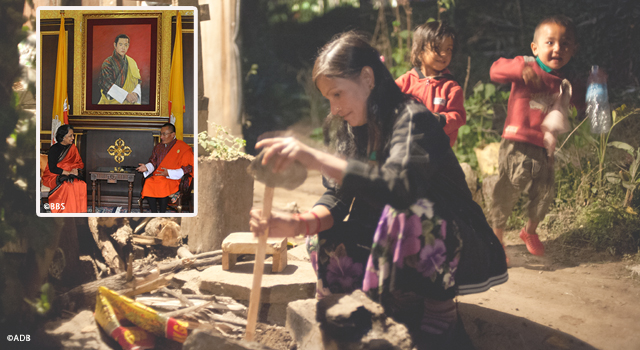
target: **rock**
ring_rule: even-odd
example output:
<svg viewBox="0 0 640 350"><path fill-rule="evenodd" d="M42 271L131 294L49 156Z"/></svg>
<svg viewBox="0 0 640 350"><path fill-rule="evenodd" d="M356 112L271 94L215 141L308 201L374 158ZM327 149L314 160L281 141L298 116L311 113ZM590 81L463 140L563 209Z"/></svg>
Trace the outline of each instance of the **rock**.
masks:
<svg viewBox="0 0 640 350"><path fill-rule="evenodd" d="M486 176L493 175L498 173L498 160L500 143L496 142L486 145L483 149L477 148L474 149L478 162L481 177L484 179Z"/></svg>
<svg viewBox="0 0 640 350"><path fill-rule="evenodd" d="M486 208L491 208L491 204L495 187L499 177L497 174L493 174L495 175L490 175L484 178L482 185L482 192L486 206Z"/></svg>
<svg viewBox="0 0 640 350"><path fill-rule="evenodd" d="M314 297L317 278L311 264L304 262L293 261L280 273L271 273L271 266L266 263L262 282L261 303L277 304L287 303L296 300ZM249 299L251 289L253 285L253 262L239 262L232 271L224 271L220 265L210 267L200 273L201 282L200 291L205 294L228 296L240 301Z"/></svg>
<svg viewBox="0 0 640 350"><path fill-rule="evenodd" d="M465 179L469 188L472 193L476 193L478 185L477 187L478 178L471 166L467 163L462 162L464 163L460 163L460 165L465 175Z"/></svg>
<svg viewBox="0 0 640 350"><path fill-rule="evenodd" d="M206 350L213 349L238 350L269 350L270 348L255 342L250 342L243 340L234 340L226 337L220 333L214 330L203 330L197 329L187 337L182 348L184 350Z"/></svg>
<svg viewBox="0 0 640 350"><path fill-rule="evenodd" d="M286 169L277 173L273 173L273 167L275 163L275 158L270 159L269 163L263 166L262 163L265 151L263 150L251 163L247 170L255 179L269 187L282 188L289 190L293 190L304 183L307 176L307 168L298 161L295 161L289 165Z"/></svg>
<svg viewBox="0 0 640 350"><path fill-rule="evenodd" d="M200 288L199 290L200 282L200 272L196 270L190 269L179 272L173 276L172 285L173 286L181 289L183 294L200 294Z"/></svg>
<svg viewBox="0 0 640 350"><path fill-rule="evenodd" d="M286 319L286 327L293 337L297 344L299 349L312 350L323 350L322 339L319 322L316 321L316 307L317 299L311 299L299 300L288 303Z"/></svg>
<svg viewBox="0 0 640 350"><path fill-rule="evenodd" d="M360 289L349 295L333 295L320 300L317 304L317 313L316 318L320 324L320 328L325 349L342 349L349 350L364 349L371 350L402 349L411 350L415 349L407 328L403 325L386 316L381 305L369 299Z"/></svg>

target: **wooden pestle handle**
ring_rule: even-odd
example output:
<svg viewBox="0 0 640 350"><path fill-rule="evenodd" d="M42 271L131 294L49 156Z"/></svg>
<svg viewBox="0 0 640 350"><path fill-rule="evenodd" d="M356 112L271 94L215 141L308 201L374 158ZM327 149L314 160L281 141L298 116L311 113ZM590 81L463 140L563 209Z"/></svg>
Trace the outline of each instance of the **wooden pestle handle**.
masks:
<svg viewBox="0 0 640 350"><path fill-rule="evenodd" d="M250 296L245 337L246 341L254 341L257 320L260 303L261 289L261 284L264 267L266 244L269 233L268 227L258 238L258 245L256 250L253 274L253 282ZM274 187L270 187L266 186L264 194L262 216L261 220L268 220L270 217L274 192Z"/></svg>

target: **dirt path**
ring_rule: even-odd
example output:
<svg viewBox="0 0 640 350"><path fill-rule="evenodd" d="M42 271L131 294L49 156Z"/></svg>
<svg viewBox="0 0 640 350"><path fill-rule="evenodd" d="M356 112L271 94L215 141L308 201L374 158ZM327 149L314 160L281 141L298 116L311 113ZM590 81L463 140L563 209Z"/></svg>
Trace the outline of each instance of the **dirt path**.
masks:
<svg viewBox="0 0 640 350"><path fill-rule="evenodd" d="M460 311L468 332L479 350L548 349L579 349L634 350L640 349L640 283L638 278L632 279L623 262L610 262L610 258L596 253L568 256L554 242L547 242L547 254L541 258L530 255L515 231L506 234L507 252L510 258L509 281L484 293L460 297ZM276 188L273 207L282 210L291 210L294 201L301 212L309 210L324 191L319 173L312 171L304 184L293 192ZM263 185L256 182L254 192L254 206L258 208L262 206Z"/></svg>
<svg viewBox="0 0 640 350"><path fill-rule="evenodd" d="M631 278L631 273L622 262L596 262L603 260L596 254L591 255L592 262L584 262L573 266L557 262L567 260L552 244L545 257L535 257L528 253L514 231L507 242L507 252L510 258L509 281L484 293L460 297L461 309L467 329L480 349L603 349L611 350L640 349L640 284Z"/></svg>

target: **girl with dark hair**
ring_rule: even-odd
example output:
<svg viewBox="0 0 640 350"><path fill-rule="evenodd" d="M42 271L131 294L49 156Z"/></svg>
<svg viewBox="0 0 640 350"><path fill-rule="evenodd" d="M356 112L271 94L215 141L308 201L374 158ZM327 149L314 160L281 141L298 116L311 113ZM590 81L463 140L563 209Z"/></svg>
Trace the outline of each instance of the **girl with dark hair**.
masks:
<svg viewBox="0 0 640 350"><path fill-rule="evenodd" d="M326 192L309 212L295 215L273 212L269 221L260 221L261 210L251 211L251 227L256 234L269 227L269 236L318 235L312 240L310 256L318 274L317 297L335 293L348 293L361 288L384 306L387 313L407 325L418 348L468 348L472 346L458 318L453 297L458 294L478 293L507 280L504 251L488 225L481 209L473 200L458 162L436 117L423 106L402 93L381 61L378 52L359 34L348 32L337 37L322 49L313 69L313 78L322 95L329 100L331 108L330 120L338 125L336 136L337 155L328 154L311 148L293 138L273 138L261 140L256 147L265 149L264 164L274 159L274 171L280 171L296 160L308 168L321 171L325 178Z"/></svg>
<svg viewBox="0 0 640 350"><path fill-rule="evenodd" d="M455 80L448 68L455 50L455 32L447 23L440 21L433 21L422 24L414 30L411 57L411 64L415 67L397 79L396 82L402 91L413 96L421 102L433 113L439 116L445 132L450 140L450 147L455 144L459 128L466 123L466 112L464 108L464 98L462 89Z"/></svg>
<svg viewBox="0 0 640 350"><path fill-rule="evenodd" d="M48 162L45 168L42 178L43 185L50 188L48 199L49 208L52 213L87 213L87 189L86 184L81 178L81 172L84 167L84 164L74 143L74 133L73 128L68 124L58 127L55 137L56 143L50 147L48 154Z"/></svg>

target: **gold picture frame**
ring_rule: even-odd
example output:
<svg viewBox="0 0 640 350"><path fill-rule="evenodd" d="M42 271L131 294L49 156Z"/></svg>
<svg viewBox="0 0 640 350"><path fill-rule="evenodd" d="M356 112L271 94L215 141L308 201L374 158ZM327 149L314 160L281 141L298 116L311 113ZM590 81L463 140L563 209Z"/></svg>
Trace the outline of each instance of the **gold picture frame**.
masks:
<svg viewBox="0 0 640 350"><path fill-rule="evenodd" d="M162 12L134 12L128 11L111 13L88 13L82 15L82 25L83 45L79 48L82 65L80 115L89 116L120 116L157 117L161 115L161 81L160 76L162 65ZM137 104L119 103L105 94L98 84L105 60L112 55L116 55L114 44L120 34L126 34L129 38L129 47L126 53L137 67L139 73L141 95ZM113 104L104 104L104 102L113 102Z"/></svg>

